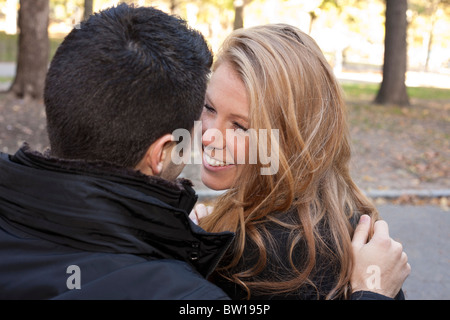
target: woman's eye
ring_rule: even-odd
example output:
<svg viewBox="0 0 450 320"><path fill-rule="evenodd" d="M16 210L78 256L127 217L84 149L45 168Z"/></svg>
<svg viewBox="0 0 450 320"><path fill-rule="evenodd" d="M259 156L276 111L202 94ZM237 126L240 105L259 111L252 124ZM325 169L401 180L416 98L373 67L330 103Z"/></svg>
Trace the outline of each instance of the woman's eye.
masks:
<svg viewBox="0 0 450 320"><path fill-rule="evenodd" d="M207 111L212 113L216 112L215 109L208 104L205 104L204 107L206 110Z"/></svg>
<svg viewBox="0 0 450 320"><path fill-rule="evenodd" d="M233 122L233 124L235 128L235 129L245 131L249 130L247 128L241 125L237 122Z"/></svg>

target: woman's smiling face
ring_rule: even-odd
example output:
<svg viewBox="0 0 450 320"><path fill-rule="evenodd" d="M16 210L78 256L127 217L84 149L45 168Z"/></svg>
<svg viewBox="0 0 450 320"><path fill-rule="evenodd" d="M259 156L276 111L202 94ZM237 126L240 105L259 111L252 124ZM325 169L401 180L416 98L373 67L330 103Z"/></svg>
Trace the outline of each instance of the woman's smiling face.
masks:
<svg viewBox="0 0 450 320"><path fill-rule="evenodd" d="M249 108L246 90L244 84L233 69L229 63L222 63L212 75L207 89L204 109L201 116L202 126L202 141L203 151L201 177L204 184L208 187L215 190L222 190L230 188L239 172L242 156L247 157L248 143L245 133L249 125ZM227 129L229 134L232 133L233 138L227 139Z"/></svg>

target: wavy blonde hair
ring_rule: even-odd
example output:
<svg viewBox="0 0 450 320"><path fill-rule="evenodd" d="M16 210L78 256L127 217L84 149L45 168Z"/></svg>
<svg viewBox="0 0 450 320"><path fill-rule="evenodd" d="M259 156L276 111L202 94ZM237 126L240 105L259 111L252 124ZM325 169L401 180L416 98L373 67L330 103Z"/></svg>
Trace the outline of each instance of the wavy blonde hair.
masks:
<svg viewBox="0 0 450 320"><path fill-rule="evenodd" d="M253 292L266 293L276 293L291 292L306 284L314 285L311 277L319 253L338 266L334 287L330 292L322 293L328 298L347 298L350 292L349 282L352 269L351 237L354 231L349 219L357 218L362 214L368 214L376 220L378 216L376 209L354 183L349 173L349 164L351 153L345 106L341 89L320 49L312 38L294 27L282 23L235 30L224 42L212 70L224 63L229 63L245 85L249 102L249 124L251 129L279 129L279 171L273 175L260 175L261 164L243 166L233 186L216 201L213 214L201 220L200 225L209 232L232 231L237 234L229 253L229 259L217 269L218 273L243 287L250 297ZM276 223L290 233L289 263L291 276L286 279L275 279L256 280L255 276L265 268L268 255L278 254L271 247L275 241L263 226L267 222ZM242 258L248 239L256 245L259 257L257 263L244 270L234 270ZM301 242L307 245L307 261L300 266L295 264L293 255L295 247ZM275 213L282 213L291 217L280 219L280 215ZM318 228L325 225L325 233Z"/></svg>

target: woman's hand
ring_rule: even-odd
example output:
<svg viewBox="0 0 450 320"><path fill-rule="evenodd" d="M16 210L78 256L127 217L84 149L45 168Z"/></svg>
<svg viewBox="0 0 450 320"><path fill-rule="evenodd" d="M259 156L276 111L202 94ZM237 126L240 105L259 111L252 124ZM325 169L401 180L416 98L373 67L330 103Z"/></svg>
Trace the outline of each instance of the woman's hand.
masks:
<svg viewBox="0 0 450 320"><path fill-rule="evenodd" d="M213 209L213 207L211 206L205 206L204 204L200 203L201 204L197 204L191 212L189 216L192 221L196 224L198 224L200 220L201 219L206 216L212 213Z"/></svg>

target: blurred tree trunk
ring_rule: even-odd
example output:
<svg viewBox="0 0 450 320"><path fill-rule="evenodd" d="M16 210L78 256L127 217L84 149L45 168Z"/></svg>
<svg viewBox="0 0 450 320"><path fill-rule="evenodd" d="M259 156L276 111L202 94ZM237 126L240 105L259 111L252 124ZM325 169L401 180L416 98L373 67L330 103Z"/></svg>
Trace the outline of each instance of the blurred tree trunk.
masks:
<svg viewBox="0 0 450 320"><path fill-rule="evenodd" d="M428 11L428 16L429 14L431 22L430 25L430 30L428 35L427 44L427 54L424 68L427 73L429 68L429 63L433 42L434 33L435 25L438 19L437 14L437 10L441 1L442 0L435 0L430 2L429 6L426 11Z"/></svg>
<svg viewBox="0 0 450 320"><path fill-rule="evenodd" d="M245 5L244 0L234 0L233 4L234 6L235 14L233 28L235 30L241 28L243 28L244 24L244 7Z"/></svg>
<svg viewBox="0 0 450 320"><path fill-rule="evenodd" d="M19 34L18 41L18 53L16 73L15 79L9 91L16 96L21 98L42 99L48 65L49 55L48 21L49 17L49 0L20 0L20 7L18 17Z"/></svg>
<svg viewBox="0 0 450 320"><path fill-rule="evenodd" d="M245 27L244 26L244 10L246 5L253 1L254 0L233 0L233 5L235 13L233 28L234 30Z"/></svg>
<svg viewBox="0 0 450 320"><path fill-rule="evenodd" d="M93 0L84 0L84 12L83 19L86 20L93 14Z"/></svg>
<svg viewBox="0 0 450 320"><path fill-rule="evenodd" d="M381 104L386 104L409 105L409 98L407 94L405 82L407 62L407 45L406 41L407 29L407 20L406 16L407 6L407 0L386 0L385 44L383 72L383 79L380 88L374 102Z"/></svg>
<svg viewBox="0 0 450 320"><path fill-rule="evenodd" d="M171 14L175 14L175 12L177 8L177 4L176 0L170 0L170 12Z"/></svg>

